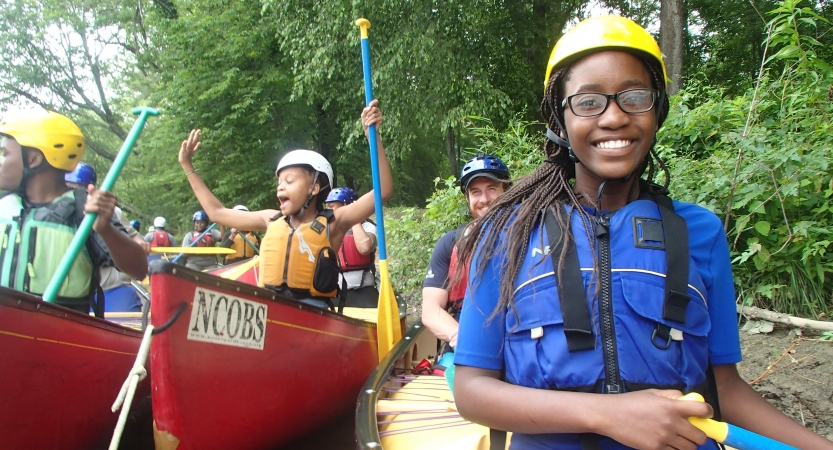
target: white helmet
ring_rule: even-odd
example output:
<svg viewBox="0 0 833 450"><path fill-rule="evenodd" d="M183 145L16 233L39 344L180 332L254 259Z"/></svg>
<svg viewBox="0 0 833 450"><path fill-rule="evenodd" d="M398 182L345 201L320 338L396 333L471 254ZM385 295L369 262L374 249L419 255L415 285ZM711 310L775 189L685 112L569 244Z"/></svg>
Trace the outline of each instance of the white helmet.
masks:
<svg viewBox="0 0 833 450"><path fill-rule="evenodd" d="M248 212L249 210L246 206L242 205L237 205L232 208L233 210L244 211Z"/></svg>
<svg viewBox="0 0 833 450"><path fill-rule="evenodd" d="M326 175L328 183L328 187L333 188L333 171L329 162L320 154L316 152L308 150L295 150L288 153L282 157L276 169L275 175L278 176L281 170L288 167L297 166L308 166L317 171Z"/></svg>
<svg viewBox="0 0 833 450"><path fill-rule="evenodd" d="M166 226L166 219L163 217L157 217L154 219L153 226L156 228L165 228Z"/></svg>

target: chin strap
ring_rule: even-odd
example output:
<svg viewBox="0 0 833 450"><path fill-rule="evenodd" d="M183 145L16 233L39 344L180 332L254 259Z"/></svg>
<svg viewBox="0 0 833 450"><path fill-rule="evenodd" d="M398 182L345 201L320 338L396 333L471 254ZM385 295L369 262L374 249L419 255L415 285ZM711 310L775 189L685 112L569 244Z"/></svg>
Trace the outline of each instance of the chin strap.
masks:
<svg viewBox="0 0 833 450"><path fill-rule="evenodd" d="M553 131L547 127L546 132L547 138L558 145L567 149L569 158L575 163L580 163L580 160L574 152L569 141L559 136Z"/></svg>
<svg viewBox="0 0 833 450"><path fill-rule="evenodd" d="M21 180L17 189L17 194L26 199L26 187L29 179L34 175L43 171L47 168L47 163L44 159L38 167L32 168L29 167L28 158L28 149L21 145L21 154L23 167Z"/></svg>
<svg viewBox="0 0 833 450"><path fill-rule="evenodd" d="M313 191L316 182L320 173L319 171L316 171L314 175L312 186L310 192L306 201L303 206L298 215L299 218L303 218L305 212L314 197Z"/></svg>

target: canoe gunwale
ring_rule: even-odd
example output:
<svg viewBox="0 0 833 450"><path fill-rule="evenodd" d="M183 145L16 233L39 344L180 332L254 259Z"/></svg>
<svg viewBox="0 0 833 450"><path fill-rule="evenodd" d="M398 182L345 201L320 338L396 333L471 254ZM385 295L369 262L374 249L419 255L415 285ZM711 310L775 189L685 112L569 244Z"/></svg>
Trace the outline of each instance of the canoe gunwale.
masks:
<svg viewBox="0 0 833 450"><path fill-rule="evenodd" d="M141 338L143 334L141 331L128 327L123 326L113 322L86 314L52 303L44 302L40 297L11 289L10 288L0 287L0 305L23 310L35 313L40 313L80 323L89 326L120 334Z"/></svg>
<svg viewBox="0 0 833 450"><path fill-rule="evenodd" d="M323 309L308 305L277 293L271 290L236 281L218 277L209 273L193 270L177 264L162 260L151 261L149 268L149 275L156 274L169 274L175 277L192 281L207 289L215 287L256 297L260 299L281 303L300 309L326 316L355 325L375 329L376 324L338 314L327 309Z"/></svg>
<svg viewBox="0 0 833 450"><path fill-rule="evenodd" d="M357 400L355 425L356 441L356 448L360 450L369 450L381 448L381 440L378 429L376 409L379 393L393 372L397 361L406 355L411 348L416 344L418 336L426 329L419 318L403 337L391 350L373 371L364 385Z"/></svg>

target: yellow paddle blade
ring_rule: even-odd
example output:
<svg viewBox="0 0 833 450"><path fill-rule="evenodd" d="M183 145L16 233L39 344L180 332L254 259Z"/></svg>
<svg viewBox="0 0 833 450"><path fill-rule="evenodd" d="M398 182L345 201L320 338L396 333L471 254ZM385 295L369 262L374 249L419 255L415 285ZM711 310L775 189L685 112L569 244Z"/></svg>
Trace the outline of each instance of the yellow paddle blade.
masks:
<svg viewBox="0 0 833 450"><path fill-rule="evenodd" d="M380 278L379 299L377 325L377 340L379 361L381 361L394 346L398 341L402 339L402 332L400 323L399 310L393 289L390 281L387 262L386 260L379 260Z"/></svg>
<svg viewBox="0 0 833 450"><path fill-rule="evenodd" d="M151 253L181 253L199 255L207 255L230 254L236 253L234 249L222 247L151 247Z"/></svg>

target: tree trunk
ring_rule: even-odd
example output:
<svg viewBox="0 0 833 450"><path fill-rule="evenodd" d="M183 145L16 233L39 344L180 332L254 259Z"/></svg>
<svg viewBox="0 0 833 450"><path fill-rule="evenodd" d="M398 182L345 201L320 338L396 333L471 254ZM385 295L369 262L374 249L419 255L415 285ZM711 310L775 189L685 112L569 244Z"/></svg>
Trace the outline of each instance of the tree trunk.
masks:
<svg viewBox="0 0 833 450"><path fill-rule="evenodd" d="M675 95L682 87L683 79L685 31L687 26L684 0L661 0L660 19L660 48L666 59L667 74L671 81L668 90L668 95Z"/></svg>
<svg viewBox="0 0 833 450"><path fill-rule="evenodd" d="M445 141L446 147L447 157L449 164L449 168L452 174L456 175L458 173L457 156L455 141L454 128L449 126L446 131Z"/></svg>

